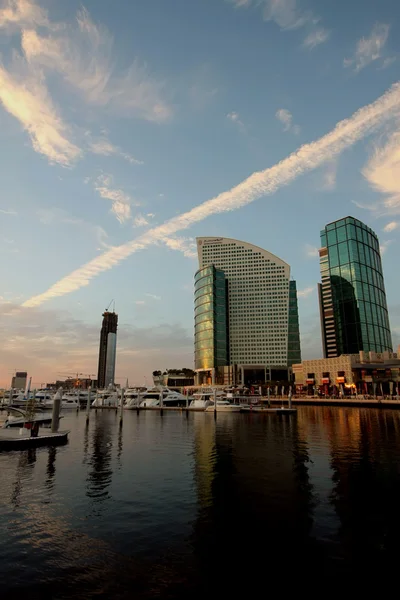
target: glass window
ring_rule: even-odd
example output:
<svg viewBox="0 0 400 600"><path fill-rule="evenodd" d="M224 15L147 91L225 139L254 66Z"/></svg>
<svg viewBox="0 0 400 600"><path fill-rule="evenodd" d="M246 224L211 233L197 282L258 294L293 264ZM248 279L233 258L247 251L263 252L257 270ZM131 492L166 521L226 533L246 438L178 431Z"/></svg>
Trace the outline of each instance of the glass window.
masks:
<svg viewBox="0 0 400 600"><path fill-rule="evenodd" d="M331 231L328 231L327 238L328 244L329 246L334 245L337 243L337 239L336 232L335 230Z"/></svg>
<svg viewBox="0 0 400 600"><path fill-rule="evenodd" d="M344 227L339 227L337 230L337 236L338 242L343 242L347 240L347 238L346 227L342 226Z"/></svg>
<svg viewBox="0 0 400 600"><path fill-rule="evenodd" d="M338 250L337 246L333 246L329 248L329 263L331 268L339 266L339 259Z"/></svg>
<svg viewBox="0 0 400 600"><path fill-rule="evenodd" d="M327 243L326 235L325 233L321 233L320 240L321 238L321 247L326 247Z"/></svg>
<svg viewBox="0 0 400 600"><path fill-rule="evenodd" d="M348 249L347 242L343 242L339 244L338 245L339 257L341 265L349 263L349 254Z"/></svg>
<svg viewBox="0 0 400 600"><path fill-rule="evenodd" d="M346 228L347 234L347 238L355 240L356 238L356 230L354 225L350 224L348 224Z"/></svg>

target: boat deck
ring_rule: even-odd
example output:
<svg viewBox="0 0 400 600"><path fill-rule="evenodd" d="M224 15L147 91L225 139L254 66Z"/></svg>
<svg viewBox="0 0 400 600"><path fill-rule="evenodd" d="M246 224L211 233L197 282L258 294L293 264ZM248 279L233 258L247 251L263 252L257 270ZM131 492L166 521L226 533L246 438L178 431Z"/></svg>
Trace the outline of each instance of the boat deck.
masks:
<svg viewBox="0 0 400 600"><path fill-rule="evenodd" d="M45 445L58 445L66 443L68 440L69 431L60 431L56 433L51 432L43 434L39 431L38 437L31 437L30 430L24 428L16 430L15 428L12 429L0 429L0 450L6 450L23 449Z"/></svg>

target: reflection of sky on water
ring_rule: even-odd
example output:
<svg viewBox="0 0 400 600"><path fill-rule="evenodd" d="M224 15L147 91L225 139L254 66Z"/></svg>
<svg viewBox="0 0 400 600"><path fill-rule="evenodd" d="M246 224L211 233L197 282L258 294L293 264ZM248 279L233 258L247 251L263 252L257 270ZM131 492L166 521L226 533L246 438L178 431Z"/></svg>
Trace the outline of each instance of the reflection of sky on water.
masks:
<svg viewBox="0 0 400 600"><path fill-rule="evenodd" d="M119 416L112 411L92 413L87 429L84 415L65 417L65 427L72 427L69 446L0 455L2 482L0 489L0 560L9 574L9 586L34 584L38 592L52 593L61 586L65 597L84 597L88 589L107 590L111 598L118 586L135 589L138 597L147 597L149 580L157 591L181 582L188 595L203 589L211 577L238 560L242 570L251 569L253 584L266 565L278 573L289 555L294 561L293 569L328 565L332 570L339 559L341 572L352 565L357 554L367 563L388 561L397 554L396 537L400 532L397 507L400 499L400 414L396 412L354 409L304 408L295 417L280 419L270 415L217 415L174 413L126 413L120 429Z"/></svg>

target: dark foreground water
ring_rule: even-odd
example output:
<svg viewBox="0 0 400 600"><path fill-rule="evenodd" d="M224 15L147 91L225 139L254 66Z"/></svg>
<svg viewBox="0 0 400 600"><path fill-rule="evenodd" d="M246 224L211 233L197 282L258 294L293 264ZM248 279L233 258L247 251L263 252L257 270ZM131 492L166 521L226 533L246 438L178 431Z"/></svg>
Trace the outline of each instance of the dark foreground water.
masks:
<svg viewBox="0 0 400 600"><path fill-rule="evenodd" d="M0 454L0 598L201 598L254 592L250 597L281 596L292 586L306 593L324 583L324 595L335 583L342 588L351 580L369 585L374 579L385 581L397 576L400 566L400 411L349 408L299 407L297 418L268 415L219 414L216 423L212 414L168 412L162 417L156 412L125 412L122 430L115 412L92 411L88 429L85 424L85 415L73 413L62 419L62 428L72 430L68 446Z"/></svg>

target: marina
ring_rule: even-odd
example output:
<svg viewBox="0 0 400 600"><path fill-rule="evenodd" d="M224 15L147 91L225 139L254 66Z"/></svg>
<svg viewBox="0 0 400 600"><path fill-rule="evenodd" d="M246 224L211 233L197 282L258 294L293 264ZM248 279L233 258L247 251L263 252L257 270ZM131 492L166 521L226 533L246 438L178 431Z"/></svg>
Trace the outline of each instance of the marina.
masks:
<svg viewBox="0 0 400 600"><path fill-rule="evenodd" d="M2 600L29 595L34 598L85 599L104 594L109 598L122 598L135 591L135 598L203 598L208 595L258 590L265 582L265 566L281 579L287 572L287 561L282 559L289 546L292 555L290 571L300 581L311 566L339 581L352 576L356 568L370 569L369 582L383 575L390 579L394 562L398 559L397 534L400 529L400 519L397 508L400 497L399 460L400 413L384 409L299 406L296 417L277 418L269 412L259 415L220 413L216 421L205 412L184 412L165 410L163 419L154 411L125 411L121 427L119 411L91 411L89 424L84 411L66 413L62 429L69 430L68 443L1 453L0 522L0 558L3 571ZM221 575L239 555L241 569L232 579ZM318 591L318 578L311 578L307 590Z"/></svg>

